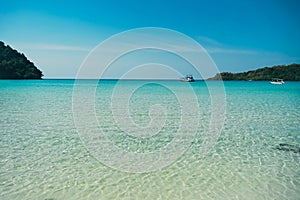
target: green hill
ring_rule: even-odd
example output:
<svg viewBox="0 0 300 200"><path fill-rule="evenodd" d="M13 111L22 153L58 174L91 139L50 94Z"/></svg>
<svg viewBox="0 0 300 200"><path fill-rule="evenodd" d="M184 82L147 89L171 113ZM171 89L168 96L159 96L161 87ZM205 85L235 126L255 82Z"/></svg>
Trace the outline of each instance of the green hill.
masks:
<svg viewBox="0 0 300 200"><path fill-rule="evenodd" d="M255 70L253 70L246 72L238 73L224 72L216 74L214 77L207 79L210 80L258 80L256 81L270 80L273 78L278 78L283 79L286 81L300 81L300 64L292 64L288 65L281 65L270 67L266 67Z"/></svg>
<svg viewBox="0 0 300 200"><path fill-rule="evenodd" d="M2 42L0 40L0 79L40 79L43 75L41 71L31 62L24 55L13 49L8 45L7 46Z"/></svg>

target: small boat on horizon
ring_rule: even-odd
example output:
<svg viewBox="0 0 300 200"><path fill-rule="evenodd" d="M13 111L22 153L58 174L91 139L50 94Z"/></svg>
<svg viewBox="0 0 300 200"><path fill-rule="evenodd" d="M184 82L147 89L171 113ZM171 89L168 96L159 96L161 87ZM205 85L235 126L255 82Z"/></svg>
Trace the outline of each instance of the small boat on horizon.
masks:
<svg viewBox="0 0 300 200"><path fill-rule="evenodd" d="M273 78L272 81L269 82L272 84L284 84L284 83L283 79Z"/></svg>
<svg viewBox="0 0 300 200"><path fill-rule="evenodd" d="M194 82L195 81L192 75L187 75L179 80L182 82Z"/></svg>

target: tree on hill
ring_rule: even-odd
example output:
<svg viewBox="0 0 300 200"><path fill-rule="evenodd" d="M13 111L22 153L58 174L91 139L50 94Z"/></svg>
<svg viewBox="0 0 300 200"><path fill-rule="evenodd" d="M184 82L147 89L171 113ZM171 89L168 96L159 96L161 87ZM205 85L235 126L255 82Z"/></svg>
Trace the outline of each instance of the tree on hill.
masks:
<svg viewBox="0 0 300 200"><path fill-rule="evenodd" d="M40 79L43 75L41 71L30 61L29 61L23 53L19 53L19 52L13 49L8 45L6 46L1 40L0 42L0 79Z"/></svg>
<svg viewBox="0 0 300 200"><path fill-rule="evenodd" d="M214 77L207 79L210 80L258 80L256 81L270 80L273 78L278 78L283 79L287 81L300 81L300 64L292 64L288 65L281 65L270 67L266 67L255 70L253 70L246 72L238 73L224 72L216 74Z"/></svg>

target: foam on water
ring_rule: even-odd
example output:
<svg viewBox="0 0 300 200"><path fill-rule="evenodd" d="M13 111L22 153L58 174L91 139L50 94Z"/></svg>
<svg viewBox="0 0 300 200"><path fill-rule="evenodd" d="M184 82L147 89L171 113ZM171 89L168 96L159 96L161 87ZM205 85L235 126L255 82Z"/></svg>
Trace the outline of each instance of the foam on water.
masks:
<svg viewBox="0 0 300 200"><path fill-rule="evenodd" d="M150 173L127 173L112 169L98 162L85 147L78 134L73 121L72 108L72 92L74 80L44 80L40 81L0 81L0 199L7 199L298 199L300 195L300 154L287 147L300 147L300 82L288 82L283 85L272 85L267 82L225 82L227 108L225 125L217 143L204 158L201 153L203 137L207 130L211 112L210 97L204 82L196 82L191 84L197 93L201 118L198 131L189 149L173 164L161 170ZM165 108L167 120L161 132L148 139L137 139L132 136L124 134L115 124L109 108L111 101L111 89L115 86L115 81L103 81L104 87L98 87L96 94L96 115L101 127L105 130L115 145L132 152L149 152L159 149L173 139L172 133L178 130L180 107L173 93L159 85L151 84L141 88L130 99L130 115L135 123L144 126L148 124L150 119L148 111L151 106L158 104ZM120 85L125 93L128 86L137 83L133 81L126 81ZM172 82L176 87L180 88L189 83ZM84 83L83 87L89 88L89 83ZM280 144L288 144L279 149ZM152 112L153 116L161 113Z"/></svg>

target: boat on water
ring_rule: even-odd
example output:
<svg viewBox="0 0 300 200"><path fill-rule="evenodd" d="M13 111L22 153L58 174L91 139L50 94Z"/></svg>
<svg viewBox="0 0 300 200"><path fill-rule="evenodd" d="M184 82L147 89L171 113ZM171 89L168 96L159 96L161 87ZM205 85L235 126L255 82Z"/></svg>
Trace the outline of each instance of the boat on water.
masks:
<svg viewBox="0 0 300 200"><path fill-rule="evenodd" d="M181 82L194 82L195 81L192 75L188 75L180 79Z"/></svg>
<svg viewBox="0 0 300 200"><path fill-rule="evenodd" d="M284 83L283 79L273 78L272 81L269 82L272 84L279 84L277 85L281 84L285 84Z"/></svg>

